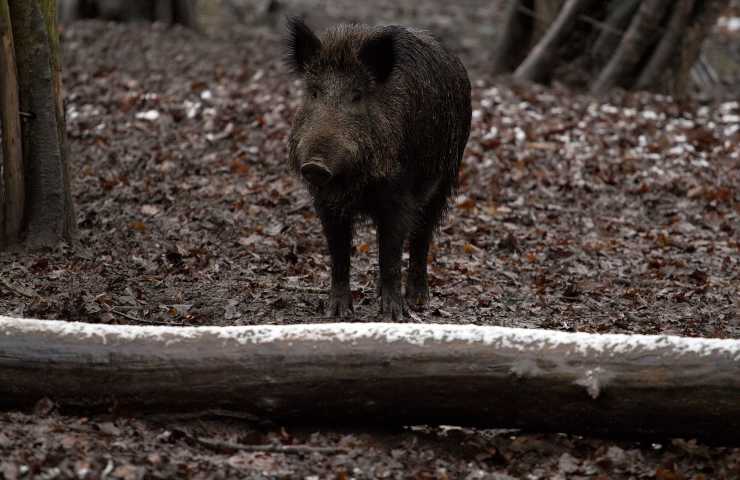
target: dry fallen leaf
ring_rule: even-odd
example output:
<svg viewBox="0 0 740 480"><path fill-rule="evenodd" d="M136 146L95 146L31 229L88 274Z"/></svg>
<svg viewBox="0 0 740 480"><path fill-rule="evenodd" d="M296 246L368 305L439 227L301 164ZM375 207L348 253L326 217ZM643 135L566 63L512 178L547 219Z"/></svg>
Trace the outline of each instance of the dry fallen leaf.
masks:
<svg viewBox="0 0 740 480"><path fill-rule="evenodd" d="M129 227L133 230L140 232L142 232L146 231L146 226L143 222L139 221L134 221L130 222Z"/></svg>
<svg viewBox="0 0 740 480"><path fill-rule="evenodd" d="M472 254L474 253L479 249L470 243L465 243L463 249L466 254Z"/></svg>

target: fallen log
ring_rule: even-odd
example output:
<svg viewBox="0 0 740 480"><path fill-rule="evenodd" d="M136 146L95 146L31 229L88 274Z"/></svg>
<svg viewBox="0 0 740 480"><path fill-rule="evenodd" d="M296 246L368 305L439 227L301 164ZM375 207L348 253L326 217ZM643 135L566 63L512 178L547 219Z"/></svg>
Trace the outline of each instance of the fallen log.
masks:
<svg viewBox="0 0 740 480"><path fill-rule="evenodd" d="M740 340L686 338L669 336L569 333L545 330L461 325L358 323L216 327L173 327L105 325L0 317L0 405L6 408L28 406L46 396L62 407L114 407L123 411L146 412L226 408L286 422L317 423L449 424L594 434L680 436L737 442L740 428Z"/></svg>

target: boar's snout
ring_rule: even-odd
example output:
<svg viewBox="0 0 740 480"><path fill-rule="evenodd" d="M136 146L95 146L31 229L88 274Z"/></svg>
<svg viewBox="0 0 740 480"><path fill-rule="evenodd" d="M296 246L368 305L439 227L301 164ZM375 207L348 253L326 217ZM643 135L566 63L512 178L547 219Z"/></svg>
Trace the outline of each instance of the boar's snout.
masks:
<svg viewBox="0 0 740 480"><path fill-rule="evenodd" d="M330 181L333 175L332 171L319 159L313 157L312 159L302 164L300 170L302 176L312 185L316 187L322 187Z"/></svg>

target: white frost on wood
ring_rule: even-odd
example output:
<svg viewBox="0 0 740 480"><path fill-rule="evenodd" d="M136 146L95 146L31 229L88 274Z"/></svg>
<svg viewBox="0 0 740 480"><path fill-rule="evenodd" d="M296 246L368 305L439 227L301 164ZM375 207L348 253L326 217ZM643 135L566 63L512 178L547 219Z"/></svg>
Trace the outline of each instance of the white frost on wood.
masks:
<svg viewBox="0 0 740 480"><path fill-rule="evenodd" d="M721 356L740 363L740 339L719 339L693 338L663 335L637 335L573 333L547 330L468 325L371 323L342 323L216 327L212 326L189 327L112 325L60 321L27 319L0 316L0 347L5 336L45 335L61 339L82 339L91 343L111 344L143 341L160 343L164 346L211 337L227 343L235 342L239 345L304 342L339 342L350 346L364 341L402 343L421 347L449 343L477 344L505 351L540 351L544 353L556 349L578 356L595 355L606 358L634 353L644 356Z"/></svg>
<svg viewBox="0 0 740 480"><path fill-rule="evenodd" d="M718 19L717 25L720 29L724 29L731 33L738 31L740 31L740 17L729 17L723 16Z"/></svg>
<svg viewBox="0 0 740 480"><path fill-rule="evenodd" d="M584 372L583 376L575 381L575 384L585 387L589 395L592 399L597 399L603 389L611 380L615 378L615 374L611 373L600 367L597 367L593 369L589 369Z"/></svg>

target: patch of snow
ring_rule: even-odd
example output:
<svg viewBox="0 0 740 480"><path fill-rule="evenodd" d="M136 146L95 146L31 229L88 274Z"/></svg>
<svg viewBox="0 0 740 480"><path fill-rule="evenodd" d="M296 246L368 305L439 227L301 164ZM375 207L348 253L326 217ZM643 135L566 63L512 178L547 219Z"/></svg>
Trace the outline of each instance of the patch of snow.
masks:
<svg viewBox="0 0 740 480"><path fill-rule="evenodd" d="M477 344L513 353L533 350L566 352L570 356L602 356L607 358L638 353L642 356L662 356L667 353L673 356L723 356L740 363L740 339L724 339L693 338L663 335L641 335L576 333L548 330L469 325L374 323L338 323L316 324L239 326L221 327L211 326L189 327L114 325L18 318L0 316L0 352L4 337L44 334L48 338L81 338L94 344L123 343L143 341L161 342L163 347L204 337L210 337L244 346L295 342L338 342L350 345L362 341L397 343L433 348L441 343Z"/></svg>
<svg viewBox="0 0 740 480"><path fill-rule="evenodd" d="M601 107L601 111L608 114L618 114L620 110L616 107L612 105L608 104L603 104Z"/></svg>
<svg viewBox="0 0 740 480"><path fill-rule="evenodd" d="M730 32L740 31L740 17L719 17L717 24L721 29L724 29Z"/></svg>
<svg viewBox="0 0 740 480"><path fill-rule="evenodd" d="M740 109L740 102L736 101L728 101L730 102L725 102L719 105L719 108L720 112L727 113Z"/></svg>
<svg viewBox="0 0 740 480"><path fill-rule="evenodd" d="M735 124L725 128L723 132L725 136L730 137L734 135L739 131L740 131L740 126L739 124Z"/></svg>
<svg viewBox="0 0 740 480"><path fill-rule="evenodd" d="M645 110L641 113L642 117L648 120L657 120L659 115L655 112L651 110Z"/></svg>
<svg viewBox="0 0 740 480"><path fill-rule="evenodd" d="M518 145L526 141L526 134L521 128L517 127L515 129L515 139Z"/></svg>
<svg viewBox="0 0 740 480"><path fill-rule="evenodd" d="M136 118L138 119L150 121L155 121L160 117L160 113L156 110L149 110L144 112L140 112L136 114Z"/></svg>

